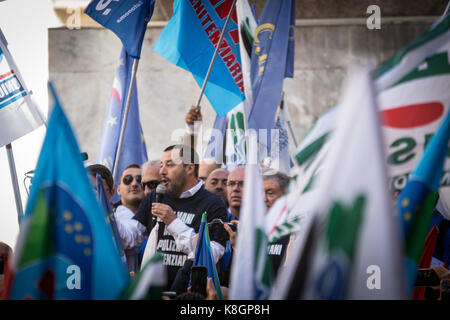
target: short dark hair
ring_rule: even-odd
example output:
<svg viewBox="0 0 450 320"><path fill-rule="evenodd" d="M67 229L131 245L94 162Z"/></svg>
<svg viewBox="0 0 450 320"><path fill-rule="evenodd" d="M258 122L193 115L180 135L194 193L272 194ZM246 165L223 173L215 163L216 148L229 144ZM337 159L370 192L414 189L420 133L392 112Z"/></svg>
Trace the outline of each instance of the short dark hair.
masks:
<svg viewBox="0 0 450 320"><path fill-rule="evenodd" d="M138 164L134 163L129 165L120 173L120 178L121 178L125 170L130 169L128 168L132 168L141 169L141 166Z"/></svg>
<svg viewBox="0 0 450 320"><path fill-rule="evenodd" d="M199 157L197 153L192 147L186 145L180 144L176 144L178 145L172 145L164 149L164 153L165 152L173 150L180 150L179 154L182 159L183 164L185 165L190 164L194 164L194 169L195 177L198 178L199 172Z"/></svg>
<svg viewBox="0 0 450 320"><path fill-rule="evenodd" d="M125 171L126 169L133 168L141 169L141 166L139 164L133 163L135 164L131 164L127 166L124 170Z"/></svg>
<svg viewBox="0 0 450 320"><path fill-rule="evenodd" d="M97 173L98 174L99 174L106 183L108 187L112 190L114 186L114 183L112 175L110 171L106 166L99 164L94 164L87 167L87 169L89 174L95 177Z"/></svg>

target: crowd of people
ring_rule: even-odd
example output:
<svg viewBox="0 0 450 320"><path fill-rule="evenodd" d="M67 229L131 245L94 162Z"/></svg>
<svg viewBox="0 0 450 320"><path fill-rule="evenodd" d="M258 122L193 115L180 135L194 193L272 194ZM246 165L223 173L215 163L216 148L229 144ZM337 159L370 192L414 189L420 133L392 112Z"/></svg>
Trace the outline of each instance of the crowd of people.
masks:
<svg viewBox="0 0 450 320"><path fill-rule="evenodd" d="M200 159L192 145L181 143L166 147L162 152L161 158L141 164L129 164L121 174L116 185L109 169L101 164L88 165L87 173L95 187L97 174L101 176L107 196L113 209L113 216L129 272L132 277L139 272L156 252L162 254L167 276L164 298L183 299L217 299L216 291L211 279L207 279L207 293L203 296L190 291L190 274L203 213L206 212L208 223L220 221L227 236L211 232L210 236L211 252L216 265L223 294L227 299L233 256L235 251L244 191L246 187L245 174L245 166L238 166L229 171L224 165L216 163L213 159ZM270 168L261 167L266 213L285 192L291 178L283 173ZM268 245L267 252L272 270L273 279L284 265L292 236L286 236L275 242ZM200 109L191 108L186 117L186 123L190 126L194 121L201 120ZM1 265L3 273L3 262L13 252L5 245L1 245ZM449 270L441 266L434 268L440 279L450 278ZM449 243L447 238L440 240L447 256ZM439 228L448 227L448 220L435 220L439 223ZM113 197L116 192L120 197L120 201L113 204ZM165 186L163 194L158 194L157 187ZM183 141L194 141L189 133ZM448 256L441 258L448 263ZM0 288L4 285L0 276Z"/></svg>
<svg viewBox="0 0 450 320"><path fill-rule="evenodd" d="M191 147L179 144L166 147L160 161L151 161L141 165L131 164L122 172L116 192L121 196L120 202L114 204L114 216L125 253L128 270L132 275L138 272L156 251L163 253L163 263L167 268L168 277L166 291L175 292L179 295L188 291L189 278L180 276L188 273L193 261L196 242L203 212L207 212L208 223L217 218L224 222L223 226L229 236L229 240L216 239L211 235L211 250L218 268L220 283L226 288L229 284L232 253L235 248L237 230L231 228L227 223L239 225L239 220L244 187L245 167L237 167L230 172L209 160L198 161L198 157ZM277 198L282 196L290 178L284 174L267 168L263 173L265 201L268 210ZM268 251L275 272L280 267L290 237L286 237L269 246ZM111 174L107 168L101 165L96 164L88 167L88 171L93 182L97 173L101 175L106 189L112 202L114 187ZM166 192L160 202L156 201L156 189L159 184L166 186Z"/></svg>
<svg viewBox="0 0 450 320"><path fill-rule="evenodd" d="M220 282L226 294L229 283L233 252L235 248L245 183L245 166L238 166L229 171L226 167L209 158L200 159L190 142L194 140L189 132L180 144L171 145L164 149L160 160L153 160L143 164L129 164L121 174L115 191L111 172L104 166L97 164L86 167L94 185L96 174L100 174L114 210L114 217L125 254L128 270L131 275L135 275L156 252L163 254L163 264L167 269L167 285L165 290L179 296L189 291L189 275L193 260L202 214L206 211L208 223L219 219L228 234L227 239L211 233L211 249L217 268ZM289 183L289 176L272 169L262 168L265 202L267 211L281 195L282 196ZM289 236L269 245L267 251L271 260L274 276L282 263L289 240ZM186 122L189 126L195 121L201 121L200 109L192 107L186 115ZM166 191L162 198L157 199L157 185L164 185ZM122 197L119 203L112 203L114 191Z"/></svg>

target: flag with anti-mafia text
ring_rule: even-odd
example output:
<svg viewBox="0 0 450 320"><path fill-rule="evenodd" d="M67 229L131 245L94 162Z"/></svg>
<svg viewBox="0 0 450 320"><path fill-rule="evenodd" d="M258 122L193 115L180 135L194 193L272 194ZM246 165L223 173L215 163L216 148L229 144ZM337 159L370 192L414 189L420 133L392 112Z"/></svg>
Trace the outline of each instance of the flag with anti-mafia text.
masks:
<svg viewBox="0 0 450 320"><path fill-rule="evenodd" d="M174 0L173 15L161 33L154 47L155 51L172 63L190 72L201 88L203 84L211 61L227 18L232 6L233 0L216 1L196 0ZM239 44L239 36L236 13L233 12L213 66L205 90L205 94L218 117L222 117L244 100L244 85Z"/></svg>

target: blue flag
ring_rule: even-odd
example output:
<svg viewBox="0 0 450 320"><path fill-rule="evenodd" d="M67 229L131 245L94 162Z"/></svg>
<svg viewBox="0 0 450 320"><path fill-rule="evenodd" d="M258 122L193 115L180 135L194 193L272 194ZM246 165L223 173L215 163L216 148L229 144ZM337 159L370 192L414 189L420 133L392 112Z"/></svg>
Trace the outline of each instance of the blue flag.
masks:
<svg viewBox="0 0 450 320"><path fill-rule="evenodd" d="M116 163L115 157L118 146L120 133L123 120L129 84L131 80L132 59L123 48L120 59L120 64L117 70L113 85L109 107L108 115L104 127L97 162L106 166L112 172L114 172L114 167L118 165L117 177L113 177L115 180L115 188L117 191L118 180L123 170L129 165L135 163L140 165L147 161L147 151L139 116L138 95L136 82L135 82L126 126L119 164ZM112 202L117 202L120 198L116 191Z"/></svg>
<svg viewBox="0 0 450 320"><path fill-rule="evenodd" d="M113 236L114 241L116 245L117 250L123 262L126 264L126 258L123 247L122 242L114 216L113 210L104 185L102 177L98 173L96 176L96 182L97 198L106 216L106 220L110 226Z"/></svg>
<svg viewBox="0 0 450 320"><path fill-rule="evenodd" d="M204 158L211 158L216 160L216 163L223 163L224 149L224 140L226 132L227 120L227 115L220 117L216 116L215 122L214 123L212 132L204 154Z"/></svg>
<svg viewBox="0 0 450 320"><path fill-rule="evenodd" d="M216 267L213 256L211 250L208 227L207 224L207 213L205 212L202 216L201 224L199 230L199 234L194 259L193 266L205 266L207 269L207 277L212 278L214 285L216 289L217 295L220 300L223 300L223 296L221 291L220 284Z"/></svg>
<svg viewBox="0 0 450 320"><path fill-rule="evenodd" d="M293 77L294 53L294 37L295 13L295 0L289 0L282 1L274 0L268 0L264 8L254 39L251 63L251 75L253 98L253 106L249 115L249 128L257 130L262 129L267 129L270 136L270 130L274 127L276 110L280 104L282 96L283 81L285 77ZM266 152L270 151L271 140L269 135L264 141L268 148Z"/></svg>
<svg viewBox="0 0 450 320"><path fill-rule="evenodd" d="M174 0L174 14L162 32L154 48L156 52L174 64L191 72L199 86L202 86L222 30L231 7L233 0L217 1L193 0ZM204 93L220 118L244 100L244 86L239 47L239 37L236 12L234 12L222 42Z"/></svg>
<svg viewBox="0 0 450 320"><path fill-rule="evenodd" d="M114 32L122 42L129 55L136 59L140 59L141 48L147 25L150 20L153 13L155 0L128 0L124 1L114 0L92 0L84 11L89 16L98 23Z"/></svg>
<svg viewBox="0 0 450 320"><path fill-rule="evenodd" d="M105 216L96 198L82 161L79 148L69 122L60 105L51 84L50 89L55 99L55 104L48 125L47 132L39 158L24 219L22 223L13 268L14 278L11 286L8 290L10 299L116 299L129 280L129 275L117 252L110 229L105 220Z"/></svg>
<svg viewBox="0 0 450 320"><path fill-rule="evenodd" d="M439 129L431 140L426 148L423 156L416 169L412 174L407 184L398 197L396 204L396 212L401 220L407 264L407 272L409 280L410 289L411 291L415 281L417 268L420 259L432 216L438 197L438 190L443 170L444 162L447 155L448 147L450 136L450 112L446 117Z"/></svg>

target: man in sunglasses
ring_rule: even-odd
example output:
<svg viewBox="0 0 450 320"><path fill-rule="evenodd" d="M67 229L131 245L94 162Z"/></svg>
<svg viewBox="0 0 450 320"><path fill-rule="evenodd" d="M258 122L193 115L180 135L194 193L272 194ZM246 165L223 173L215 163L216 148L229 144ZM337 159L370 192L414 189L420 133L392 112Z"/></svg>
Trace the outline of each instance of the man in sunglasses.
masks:
<svg viewBox="0 0 450 320"><path fill-rule="evenodd" d="M161 179L159 173L160 165L160 161L158 160L153 160L147 162L142 165L142 183L145 195L147 195L156 189Z"/></svg>
<svg viewBox="0 0 450 320"><path fill-rule="evenodd" d="M121 197L121 204L116 208L115 217L117 225L124 249L127 261L129 272L136 272L138 269L138 248L134 247L133 243L134 237L127 232L128 227L139 207L145 195L142 186L142 171L139 165L135 164L131 164L121 173L120 182L117 188L117 192ZM146 239L143 234L138 240L142 242Z"/></svg>
<svg viewBox="0 0 450 320"><path fill-rule="evenodd" d="M156 203L156 191L146 196L135 216L136 224L131 226L130 233L136 235L142 232L142 228L146 229L145 233L149 234L157 224L157 235L155 239L155 250L163 254L163 264L167 266L168 274L168 283L167 288L169 289L178 271L184 264L189 254L193 252L194 241L197 236L201 222L202 213L207 212L207 220L211 221L215 218L226 220L227 214L225 205L219 197L205 189L202 182L199 178L199 171L198 156L192 148L184 145L174 145L165 149L161 159L160 170L161 182L166 188L166 193L160 203ZM216 262L223 255L225 243L219 243L211 240L211 249ZM136 240L134 245L139 246L140 242Z"/></svg>

